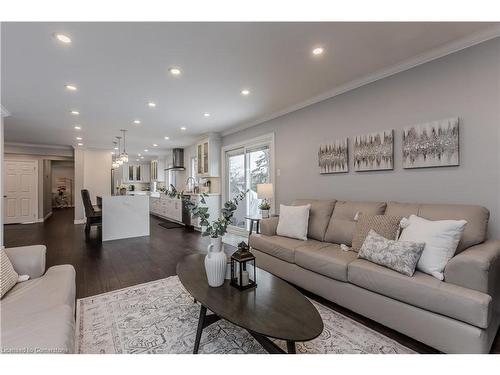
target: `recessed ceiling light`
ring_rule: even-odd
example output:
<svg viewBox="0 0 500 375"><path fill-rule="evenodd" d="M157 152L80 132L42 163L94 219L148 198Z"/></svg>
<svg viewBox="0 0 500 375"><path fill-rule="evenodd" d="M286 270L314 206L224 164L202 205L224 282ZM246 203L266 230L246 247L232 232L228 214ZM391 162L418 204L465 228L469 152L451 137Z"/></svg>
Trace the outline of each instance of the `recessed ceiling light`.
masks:
<svg viewBox="0 0 500 375"><path fill-rule="evenodd" d="M76 91L77 89L78 88L74 85L72 84L68 84L64 86L66 87L65 88L70 91Z"/></svg>
<svg viewBox="0 0 500 375"><path fill-rule="evenodd" d="M148 149L144 149L144 152L149 152L149 150Z"/></svg>
<svg viewBox="0 0 500 375"><path fill-rule="evenodd" d="M79 115L80 114L79 111L75 110L73 110L72 109L71 114L75 115Z"/></svg>
<svg viewBox="0 0 500 375"><path fill-rule="evenodd" d="M176 76L181 74L181 70L180 69L175 67L171 67L170 69L169 67L169 71L172 75Z"/></svg>
<svg viewBox="0 0 500 375"><path fill-rule="evenodd" d="M210 113L204 113L204 117L210 117Z"/></svg>
<svg viewBox="0 0 500 375"><path fill-rule="evenodd" d="M116 153L113 151L109 152L113 155Z"/></svg>
<svg viewBox="0 0 500 375"><path fill-rule="evenodd" d="M142 159L144 159L144 156L139 157Z"/></svg>
<svg viewBox="0 0 500 375"><path fill-rule="evenodd" d="M82 139L82 137L76 137L76 140L81 141Z"/></svg>
<svg viewBox="0 0 500 375"><path fill-rule="evenodd" d="M81 130L81 126L77 125L75 125L74 128L76 130Z"/></svg>
<svg viewBox="0 0 500 375"><path fill-rule="evenodd" d="M114 150L118 150L118 147L114 147Z"/></svg>
<svg viewBox="0 0 500 375"><path fill-rule="evenodd" d="M141 159L136 159L136 161L139 161Z"/></svg>
<svg viewBox="0 0 500 375"><path fill-rule="evenodd" d="M152 108L156 107L156 103L150 101L149 103L148 101L148 106Z"/></svg>
<svg viewBox="0 0 500 375"><path fill-rule="evenodd" d="M134 120L134 122L133 120L134 124L141 124L141 121L139 120Z"/></svg>
<svg viewBox="0 0 500 375"><path fill-rule="evenodd" d="M156 144L153 144L153 147L158 147L158 144L154 143Z"/></svg>
<svg viewBox="0 0 500 375"><path fill-rule="evenodd" d="M67 44L71 43L71 38L68 36L64 34L59 33L55 33L54 35L56 39L63 43Z"/></svg>
<svg viewBox="0 0 500 375"><path fill-rule="evenodd" d="M312 50L313 55L319 55L323 54L324 50L322 47L317 47Z"/></svg>
<svg viewBox="0 0 500 375"><path fill-rule="evenodd" d="M80 146L83 146L83 143L79 143L76 145Z"/></svg>
<svg viewBox="0 0 500 375"><path fill-rule="evenodd" d="M186 129L186 127L181 127L180 130L185 131Z"/></svg>
<svg viewBox="0 0 500 375"><path fill-rule="evenodd" d="M242 95L247 96L251 93L250 92L248 89L243 89L241 92Z"/></svg>
<svg viewBox="0 0 500 375"><path fill-rule="evenodd" d="M169 137L167 136L164 137L165 140L169 140Z"/></svg>

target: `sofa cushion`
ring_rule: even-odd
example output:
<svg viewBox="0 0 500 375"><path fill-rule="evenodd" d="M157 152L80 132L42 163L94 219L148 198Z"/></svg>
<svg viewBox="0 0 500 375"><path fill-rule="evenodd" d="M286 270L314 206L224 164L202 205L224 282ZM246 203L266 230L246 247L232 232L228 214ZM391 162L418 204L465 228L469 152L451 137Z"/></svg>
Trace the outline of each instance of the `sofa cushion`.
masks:
<svg viewBox="0 0 500 375"><path fill-rule="evenodd" d="M331 245L331 244L311 239L305 241L279 236L268 236L260 234L252 234L249 239L249 246L263 252L290 263L295 263L295 252L297 248L305 249L310 251Z"/></svg>
<svg viewBox="0 0 500 375"><path fill-rule="evenodd" d="M386 205L384 202L365 202L343 201L336 201L334 209L325 234L324 241L339 244L344 244L351 246L353 234L356 224L354 220L357 212L368 215L380 215L384 213Z"/></svg>
<svg viewBox="0 0 500 375"><path fill-rule="evenodd" d="M268 236L261 234L252 234L249 238L249 246L263 252L285 261L292 263L294 263L294 250L298 243L302 241L285 237L278 236L276 235L272 236Z"/></svg>
<svg viewBox="0 0 500 375"><path fill-rule="evenodd" d="M348 264L357 258L357 254L352 251L344 251L340 249L340 245L334 244L328 244L324 247L308 248L300 247L295 250L295 263L301 267L337 280L347 282L347 268Z"/></svg>
<svg viewBox="0 0 500 375"><path fill-rule="evenodd" d="M36 312L32 314L23 314L1 313L1 331L0 348L3 353L49 353L53 354L74 352L75 332L75 325L74 312L71 306L65 305L59 305L46 310Z"/></svg>
<svg viewBox="0 0 500 375"><path fill-rule="evenodd" d="M410 216L411 213L429 220L466 220L467 224L464 229L463 234L457 248L456 255L469 247L486 241L487 228L489 219L489 210L481 206L472 205L438 204L418 204L408 203L388 202L385 214L390 215Z"/></svg>
<svg viewBox="0 0 500 375"><path fill-rule="evenodd" d="M7 294L2 300L2 313L10 313L18 315L28 315L39 312L62 305L66 305L73 309L75 305L75 269L70 265L60 265L49 268L43 277L16 284Z"/></svg>
<svg viewBox="0 0 500 375"><path fill-rule="evenodd" d="M358 259L348 264L348 281L358 286L391 298L440 314L469 323L480 328L488 327L492 314L492 298L488 295L474 290L468 289L452 284L443 282L429 275L417 271L412 278L362 259Z"/></svg>
<svg viewBox="0 0 500 375"><path fill-rule="evenodd" d="M298 206L310 204L311 205L310 209L308 231L308 237L320 241L324 240L325 233L335 205L336 200L325 200L303 199L297 199L292 204Z"/></svg>

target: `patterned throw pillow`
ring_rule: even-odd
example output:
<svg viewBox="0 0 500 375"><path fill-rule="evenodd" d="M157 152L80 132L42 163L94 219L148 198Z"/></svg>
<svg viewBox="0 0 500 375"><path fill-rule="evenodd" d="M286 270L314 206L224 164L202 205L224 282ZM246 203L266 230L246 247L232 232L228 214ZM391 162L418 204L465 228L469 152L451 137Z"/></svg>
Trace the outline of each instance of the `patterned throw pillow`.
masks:
<svg viewBox="0 0 500 375"><path fill-rule="evenodd" d="M374 231L370 230L358 254L358 257L386 267L408 276L412 276L426 244L409 241L401 241L389 240L378 234Z"/></svg>
<svg viewBox="0 0 500 375"><path fill-rule="evenodd" d="M0 298L2 298L17 282L19 276L14 269L7 255L3 249L0 249Z"/></svg>
<svg viewBox="0 0 500 375"><path fill-rule="evenodd" d="M360 214L353 234L352 245L352 250L358 252L363 244L370 230L373 230L380 235L390 240L396 240L399 229L399 225L402 218L401 216L379 215L366 215Z"/></svg>

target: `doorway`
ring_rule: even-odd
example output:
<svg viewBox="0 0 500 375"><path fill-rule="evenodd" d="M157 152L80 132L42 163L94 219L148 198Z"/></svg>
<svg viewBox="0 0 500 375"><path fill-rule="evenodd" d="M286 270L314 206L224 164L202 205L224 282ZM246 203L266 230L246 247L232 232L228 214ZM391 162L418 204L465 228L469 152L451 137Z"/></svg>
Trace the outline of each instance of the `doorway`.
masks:
<svg viewBox="0 0 500 375"><path fill-rule="evenodd" d="M274 179L273 168L274 156L273 158L274 135L267 136L236 145L223 147L224 171L223 169L224 181L223 201L226 201L235 198L240 192L247 191L245 199L239 203L237 210L234 212L233 219L227 230L235 234L246 235L249 229L249 223L246 217L255 217L259 215L259 206L262 200L257 198L257 184L266 183L272 183Z"/></svg>
<svg viewBox="0 0 500 375"><path fill-rule="evenodd" d="M36 222L38 217L38 162L33 160L26 161L20 160L13 160L5 159L4 164L5 183L4 188L5 199L4 220L4 224L21 223L29 223Z"/></svg>

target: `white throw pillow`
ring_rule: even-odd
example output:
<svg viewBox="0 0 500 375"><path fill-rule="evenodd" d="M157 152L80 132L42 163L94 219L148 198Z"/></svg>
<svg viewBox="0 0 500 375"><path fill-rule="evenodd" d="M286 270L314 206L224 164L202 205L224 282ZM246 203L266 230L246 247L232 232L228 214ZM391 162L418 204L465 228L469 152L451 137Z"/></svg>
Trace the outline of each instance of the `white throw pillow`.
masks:
<svg viewBox="0 0 500 375"><path fill-rule="evenodd" d="M467 221L463 220L445 220L433 221L422 218L412 214L407 220L403 219L402 224L403 229L399 240L404 241L425 242L425 247L417 265L417 270L427 273L441 280L444 279L443 271L447 263L454 255Z"/></svg>
<svg viewBox="0 0 500 375"><path fill-rule="evenodd" d="M279 220L277 228L277 234L281 236L289 237L307 241L308 222L309 218L310 204L302 206L287 206L280 204L280 211Z"/></svg>

